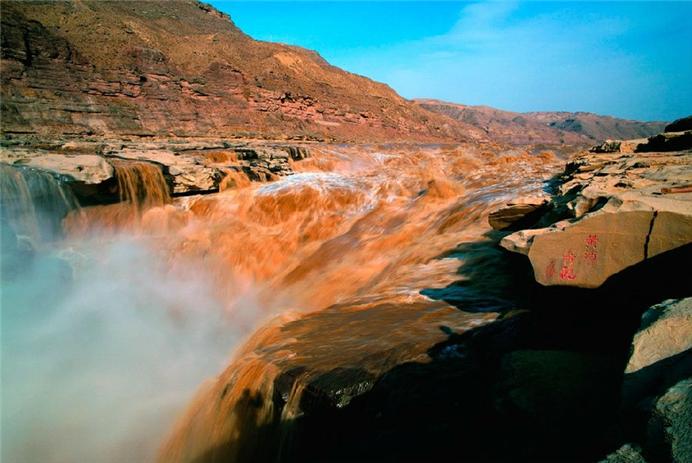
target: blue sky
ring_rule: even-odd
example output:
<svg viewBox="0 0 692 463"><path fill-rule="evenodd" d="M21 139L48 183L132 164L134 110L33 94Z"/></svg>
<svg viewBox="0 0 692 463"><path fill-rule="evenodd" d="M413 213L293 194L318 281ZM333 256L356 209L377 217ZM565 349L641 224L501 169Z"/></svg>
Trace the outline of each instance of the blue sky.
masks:
<svg viewBox="0 0 692 463"><path fill-rule="evenodd" d="M256 39L288 43L316 50L332 64L386 83L406 98L427 97L468 104L482 104L514 111L556 110L585 111L643 120L671 120L692 113L692 2L411 2L299 2L229 1L217 0L210 3L228 14L241 29Z"/></svg>

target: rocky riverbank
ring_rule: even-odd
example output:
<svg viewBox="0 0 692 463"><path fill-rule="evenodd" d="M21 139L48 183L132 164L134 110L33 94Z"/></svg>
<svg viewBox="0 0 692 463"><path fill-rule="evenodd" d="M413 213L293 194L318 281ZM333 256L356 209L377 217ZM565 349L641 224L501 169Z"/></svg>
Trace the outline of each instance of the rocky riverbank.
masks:
<svg viewBox="0 0 692 463"><path fill-rule="evenodd" d="M0 142L0 162L18 168L31 168L50 173L59 177L73 188L82 204L100 204L118 201L119 195L114 165L136 162L144 162L160 170L165 179L172 196L210 193L234 186L234 179L245 178L249 181L267 181L292 174L291 162L310 157L308 145L273 142L252 142L205 139L155 139L151 140L133 139L117 139L43 140L39 141L14 138Z"/></svg>
<svg viewBox="0 0 692 463"><path fill-rule="evenodd" d="M559 179L552 200L529 198L515 201L492 213L494 228L509 229L520 220L526 228L505 236L500 243L505 249L527 256L535 280L553 294L568 296L568 288L592 288L578 291L593 305L581 307L582 317L603 324L603 317L616 317L610 335L621 336L621 344L613 343L611 352L622 352L623 341L631 339L624 365L619 370L617 362L606 367L598 381L604 382L608 374L623 374L622 381L615 380L613 385L621 384L619 393L612 394L619 411L611 416L614 441L623 440L628 442L605 458L609 462L683 462L692 460L692 386L689 379L692 375L692 310L688 268L692 244L692 151L688 132L668 132L645 140L610 142L608 150L602 145L570 161ZM638 295L659 303L648 308L632 295ZM638 328L631 324L641 315ZM559 303L552 310L562 310Z"/></svg>
<svg viewBox="0 0 692 463"><path fill-rule="evenodd" d="M502 246L511 251L527 255L531 263L536 280L542 284L593 288L601 285L610 277L640 262L690 243L692 239L692 154L689 150L668 152L624 153L590 153L579 156L568 163L555 196L550 204L552 211L540 217L534 217L534 224L549 225L521 230L502 239ZM495 216L510 216L530 212L514 204L496 212Z"/></svg>
<svg viewBox="0 0 692 463"><path fill-rule="evenodd" d="M348 220L343 208L363 215L355 224L313 249L299 265L276 265L281 288L296 284L300 294L327 297L330 281L339 281L333 290L362 285L354 269L373 264L371 255L386 256L380 275L401 273L390 290L376 277L371 293L259 329L234 363L202 388L161 451L161 461L214 461L224 457L241 461L426 461L456 456L465 461L593 461L636 457L648 462L685 461L688 455L690 348L689 277L683 270L690 260L689 201L690 152L642 153L585 153L569 161L565 172L541 187L540 176L555 173L556 157L516 149L487 151L474 146L440 148L342 147L274 142L207 140L123 140L20 143L15 139L4 144L1 159L18 170L31 169L61 178L84 200L96 203L121 200L117 178L123 163L145 163L164 179L168 196L215 192L237 174L278 183L247 189L246 206L260 215L234 217L225 212L234 195L189 197L188 213L208 221L209 229L236 230L227 243L222 235L184 239L188 252L213 252L217 258L237 262L251 244L235 222L282 224L285 243L272 249L277 259L282 247L316 238L300 225L291 239L283 220L305 210L307 225L316 213L328 220ZM530 257L541 236L555 236L558 281L541 281ZM368 258L351 266L350 275L323 272L317 280L309 280L313 267L341 261L343 244ZM460 279L440 288L415 286L458 259ZM573 267L563 265L564 250L573 240L581 245ZM512 192L525 191L507 205L488 211L487 206ZM381 195L389 198L368 213L359 202ZM285 180L311 166L327 172L297 175L293 187ZM598 271L598 279L576 279L584 268ZM374 190L359 193L355 182L368 180ZM518 170L537 179L529 185ZM269 246L258 238L256 253ZM449 249L437 260L433 249ZM399 256L402 239L409 255ZM401 295L401 278L410 281ZM441 176L430 181L431 167ZM497 243L522 253L505 252ZM595 253L598 264L587 268Z"/></svg>

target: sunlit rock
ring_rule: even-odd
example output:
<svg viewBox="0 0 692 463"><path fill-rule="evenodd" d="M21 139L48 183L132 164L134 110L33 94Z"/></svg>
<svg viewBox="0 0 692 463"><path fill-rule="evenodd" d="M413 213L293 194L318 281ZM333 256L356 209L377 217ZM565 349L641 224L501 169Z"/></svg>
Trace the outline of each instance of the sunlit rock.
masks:
<svg viewBox="0 0 692 463"><path fill-rule="evenodd" d="M692 179L692 153L672 153L671 154L599 155L591 154L579 157L568 164L567 175L562 184L556 202L564 202L575 219L560 221L545 229L519 231L503 239L501 245L511 251L526 254L530 259L536 280L543 285L560 285L592 288L600 286L612 275L657 255L680 247L692 242Z"/></svg>
<svg viewBox="0 0 692 463"><path fill-rule="evenodd" d="M57 154L36 150L15 150L1 149L0 154L0 161L11 165L32 167L38 169L69 177L75 181L93 185L104 182L112 178L114 174L113 168L103 157L93 154Z"/></svg>
<svg viewBox="0 0 692 463"><path fill-rule="evenodd" d="M688 298L678 301L672 300L653 306L642 315L642 323L632 342L632 353L625 370L626 374L633 373L692 348L692 298Z"/></svg>

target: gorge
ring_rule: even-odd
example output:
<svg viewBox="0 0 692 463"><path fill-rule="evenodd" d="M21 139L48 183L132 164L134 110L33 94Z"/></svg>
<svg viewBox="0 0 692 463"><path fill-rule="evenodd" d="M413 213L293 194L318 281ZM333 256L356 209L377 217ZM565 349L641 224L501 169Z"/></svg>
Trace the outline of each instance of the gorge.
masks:
<svg viewBox="0 0 692 463"><path fill-rule="evenodd" d="M2 461L15 462L95 462L542 461L683 462L692 456L692 309L688 269L692 247L692 157L689 118L672 123L627 121L582 113L519 114L428 100L406 100L384 84L335 68L309 49L253 40L212 6L188 0L171 2L2 2L2 139L0 143L2 218Z"/></svg>

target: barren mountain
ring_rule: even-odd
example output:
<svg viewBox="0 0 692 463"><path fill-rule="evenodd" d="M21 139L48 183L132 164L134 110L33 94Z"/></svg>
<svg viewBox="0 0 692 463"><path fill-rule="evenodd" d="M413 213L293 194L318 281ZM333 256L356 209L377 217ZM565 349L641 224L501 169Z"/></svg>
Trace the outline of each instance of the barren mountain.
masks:
<svg viewBox="0 0 692 463"><path fill-rule="evenodd" d="M4 134L73 135L88 134L114 136L135 135L172 137L189 136L242 137L353 140L460 140L482 134L478 130L426 110L399 96L388 86L331 66L315 52L288 45L256 41L239 30L227 15L194 0L167 2L126 2L81 0L74 2L2 2L2 125Z"/></svg>
<svg viewBox="0 0 692 463"><path fill-rule="evenodd" d="M535 143L592 143L610 138L621 139L631 139L651 136L663 131L664 122L644 122L628 120L582 112L540 112L518 113L496 109L485 106L471 106L446 102L437 100L422 99L414 101L424 108L450 117L483 130L492 139L518 144Z"/></svg>
<svg viewBox="0 0 692 463"><path fill-rule="evenodd" d="M71 2L2 2L2 131L5 136L28 136L40 139L88 135L113 138L136 136L168 138L189 137L296 139L344 141L437 141L492 140L516 143L589 143L607 138L635 138L659 133L664 124L628 121L585 113L513 113L485 107L473 107L430 100L407 101L385 84L334 67L313 51L294 46L254 40L238 29L227 15L194 0L131 2L83 0Z"/></svg>

